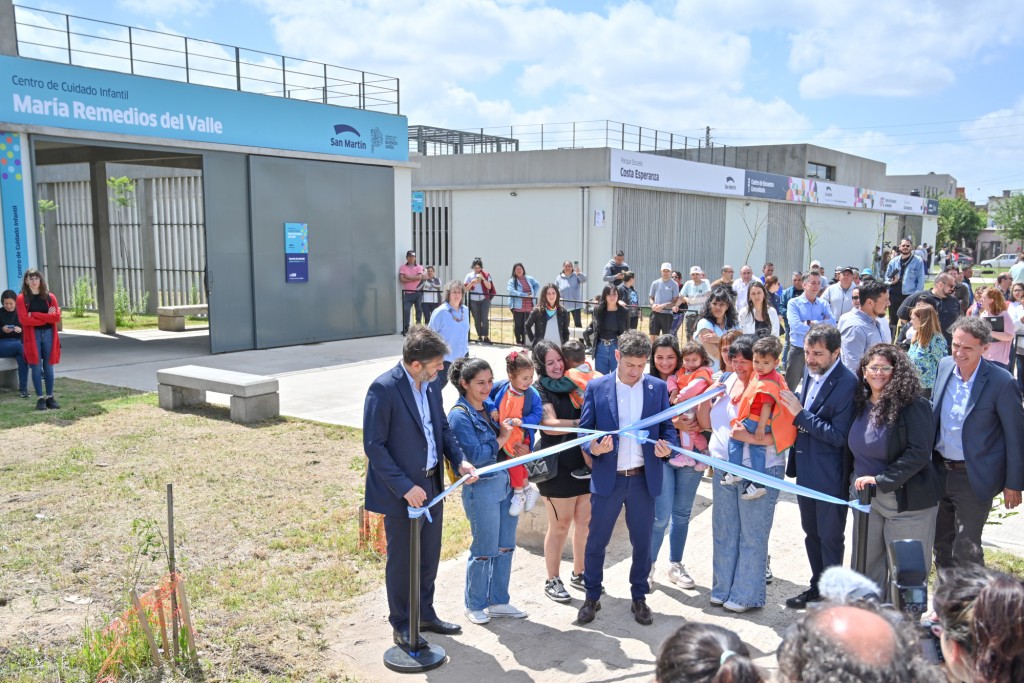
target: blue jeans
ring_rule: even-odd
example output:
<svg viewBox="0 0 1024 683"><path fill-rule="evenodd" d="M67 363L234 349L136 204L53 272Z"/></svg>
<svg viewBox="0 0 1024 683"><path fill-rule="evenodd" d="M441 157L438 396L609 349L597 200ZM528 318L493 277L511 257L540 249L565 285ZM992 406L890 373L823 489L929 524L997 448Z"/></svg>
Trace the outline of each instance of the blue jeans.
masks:
<svg viewBox="0 0 1024 683"><path fill-rule="evenodd" d="M750 468L758 472L765 472L766 447L762 445L748 444L730 437L728 444L728 454L730 464L743 465L744 446L749 446ZM748 417L742 423L749 434L755 434L759 421ZM771 426L766 424L765 433L771 434Z"/></svg>
<svg viewBox="0 0 1024 683"><path fill-rule="evenodd" d="M676 467L666 462L661 493L655 500L655 516L652 536L651 557L652 563L656 561L662 545L666 530L670 528L669 535L670 553L669 558L670 562L681 562L687 538L689 521L695 496L703 475L692 467Z"/></svg>
<svg viewBox="0 0 1024 683"><path fill-rule="evenodd" d="M516 539L516 531L519 518L508 514L512 493L507 472L502 472L462 488L463 505L471 527L472 539L467 565L465 594L464 598L466 609L476 611L483 610L490 605L508 604L510 600L508 592Z"/></svg>
<svg viewBox="0 0 1024 683"><path fill-rule="evenodd" d="M17 362L17 371L19 391L26 394L27 388L28 366L24 358L23 345L21 341L17 339L0 339L0 357L8 357L15 358Z"/></svg>
<svg viewBox="0 0 1024 683"><path fill-rule="evenodd" d="M617 367L617 361L615 357L615 352L617 349L617 340L612 341L609 345L599 339L595 341L595 352L594 356L595 362L595 370L603 374L609 374L615 371Z"/></svg>
<svg viewBox="0 0 1024 683"><path fill-rule="evenodd" d="M713 529L713 580L711 597L722 602L731 601L746 607L762 607L765 603L765 571L768 541L779 493L778 489L768 487L766 495L754 500L741 500L742 489L722 484L722 473L716 469L713 486L712 525ZM781 479L784 471L784 465L766 468L766 474Z"/></svg>
<svg viewBox="0 0 1024 683"><path fill-rule="evenodd" d="M46 396L53 396L54 374L53 367L49 361L53 343L53 329L49 326L36 327L35 338L40 359L40 363L30 366L33 386L37 397L43 397L43 382L45 379Z"/></svg>

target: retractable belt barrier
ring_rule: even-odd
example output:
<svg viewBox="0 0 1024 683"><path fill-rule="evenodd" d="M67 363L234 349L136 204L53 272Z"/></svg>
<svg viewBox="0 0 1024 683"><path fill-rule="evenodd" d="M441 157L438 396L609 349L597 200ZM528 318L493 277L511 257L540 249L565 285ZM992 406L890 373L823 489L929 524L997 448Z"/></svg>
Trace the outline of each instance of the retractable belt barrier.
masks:
<svg viewBox="0 0 1024 683"><path fill-rule="evenodd" d="M583 434L584 436L553 446L477 469L477 477L496 473L557 453L607 435L617 435L633 438L642 443L656 443L655 439L648 439L649 432L646 428L671 419L694 408L704 402L724 393L724 387L719 386L673 406L661 412L621 429L603 431L572 427L550 427L538 425L522 424L523 429ZM865 505L856 500L844 500L730 462L665 443L674 452L686 455L696 461L745 479L782 491L832 504L848 506L857 511L868 513L871 505ZM450 495L466 482L470 475L464 475L431 500L419 508L408 507L409 518L425 517L432 522L429 509Z"/></svg>

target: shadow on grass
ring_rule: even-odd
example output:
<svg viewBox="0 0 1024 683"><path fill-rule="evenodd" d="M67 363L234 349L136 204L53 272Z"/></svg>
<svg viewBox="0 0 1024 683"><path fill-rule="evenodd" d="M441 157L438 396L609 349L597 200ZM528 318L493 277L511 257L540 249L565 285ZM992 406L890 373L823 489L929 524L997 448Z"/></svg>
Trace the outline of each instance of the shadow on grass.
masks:
<svg viewBox="0 0 1024 683"><path fill-rule="evenodd" d="M225 422L252 429L257 429L284 424L289 420L285 416L280 416L250 423L235 422L231 420L229 407L210 403L204 403L196 405L176 409L172 412L200 417L220 422Z"/></svg>
<svg viewBox="0 0 1024 683"><path fill-rule="evenodd" d="M43 423L61 427L70 425L79 420L101 415L129 403L155 401L155 396L134 390L63 378L58 378L55 384L55 397L62 408L42 411L36 410L36 399L30 387L30 398L21 398L16 390L8 389L0 390L0 429L7 429Z"/></svg>

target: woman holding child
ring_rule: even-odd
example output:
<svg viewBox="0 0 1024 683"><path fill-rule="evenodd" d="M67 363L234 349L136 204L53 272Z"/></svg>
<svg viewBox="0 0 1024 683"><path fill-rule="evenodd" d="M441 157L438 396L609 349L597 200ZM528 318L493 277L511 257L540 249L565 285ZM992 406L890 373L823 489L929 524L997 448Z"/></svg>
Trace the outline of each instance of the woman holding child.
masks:
<svg viewBox="0 0 1024 683"><path fill-rule="evenodd" d="M716 468L713 486L712 523L713 527L713 581L710 603L738 613L765 605L765 574L768 539L779 491L771 487L765 495L753 500L742 500L740 488L722 483L724 473ZM753 378L754 336L744 335L732 340L727 350L733 373L724 377L725 394L712 403L706 401L699 406L694 419L680 416L680 428L690 432L709 428L712 434L709 444L710 456L724 461L728 461L728 442L731 437L749 444L763 445L766 449L765 473L779 479L783 478L785 459L776 452L771 435L767 434L759 438L740 427L734 431L732 422L738 415L739 404L747 387Z"/></svg>
<svg viewBox="0 0 1024 683"><path fill-rule="evenodd" d="M589 479L580 479L573 476L572 472L584 470L586 465L581 448L577 446L559 452L556 476L536 485L544 498L548 524L544 545L544 555L547 574L544 591L546 596L557 602L567 603L572 600L559 576L563 548L572 526L573 566L569 585L584 591L582 579L585 549L591 513ZM579 386L567 376L567 369L585 362L583 347L577 340L566 343L567 350L575 349L580 356L569 363L556 343L541 338L534 346L532 352L538 378L534 385L540 395L542 403L542 427L578 428L582 400L573 400L580 397ZM575 439L577 435L571 432L541 430L539 448L543 449Z"/></svg>
<svg viewBox="0 0 1024 683"><path fill-rule="evenodd" d="M682 559L694 500L705 466L686 456L680 454L666 461L661 494L656 499L651 551L652 565L650 579L653 583L655 564L667 529L669 533L670 564L668 574L668 580L684 589L694 589L695 583L682 564ZM650 375L668 382L670 394L670 403L674 404L700 394L711 385L710 359L702 345L691 340L681 350L675 336L666 334L656 338L652 348ZM679 431L684 448L706 452L707 442L701 434Z"/></svg>

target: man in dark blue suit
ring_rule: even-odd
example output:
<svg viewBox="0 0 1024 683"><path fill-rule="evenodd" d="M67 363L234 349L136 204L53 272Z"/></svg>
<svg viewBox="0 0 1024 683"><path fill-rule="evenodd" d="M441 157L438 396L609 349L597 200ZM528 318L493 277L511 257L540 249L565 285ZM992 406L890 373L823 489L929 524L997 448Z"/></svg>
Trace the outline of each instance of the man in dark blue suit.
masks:
<svg viewBox="0 0 1024 683"><path fill-rule="evenodd" d="M816 324L808 332L804 341L805 368L799 397L790 391L782 392L781 398L787 409L793 414L798 433L787 464L787 475L796 478L797 484L837 498L848 499L849 482L846 477L844 452L853 419L853 397L858 384L856 377L839 361L842 337L838 329L829 324ZM788 607L798 609L819 600L818 581L823 571L829 567L842 565L845 543L846 506L823 502L802 496L798 500L802 528L805 534L805 547L812 572L809 589L785 602Z"/></svg>
<svg viewBox="0 0 1024 683"><path fill-rule="evenodd" d="M411 525L407 507L419 508L442 491L443 456L461 473L473 475L475 469L466 461L444 415L440 391L432 382L443 365L448 346L437 333L425 326L415 326L407 332L401 362L372 383L367 393L364 406L364 449L368 459L364 506L367 510L385 515L384 522L387 544L386 584L389 607L389 620L393 627L395 644L409 649L409 548ZM421 630L450 635L461 633L461 627L438 618L433 606L434 586L440 556L443 515L443 503L431 511L433 521L421 523Z"/></svg>
<svg viewBox="0 0 1024 683"><path fill-rule="evenodd" d="M941 568L970 563L984 564L981 536L995 496L1003 492L1005 508L1010 509L1020 506L1024 481L1024 411L1021 393L1012 375L982 357L991 341L991 326L982 318L961 317L952 326L952 356L940 359L932 396L935 427L935 461L939 468L942 490L936 524L934 549L936 566Z"/></svg>
<svg viewBox="0 0 1024 683"><path fill-rule="evenodd" d="M666 444L678 445L677 432L669 419L643 429L657 443L643 443L626 434L605 436L591 441L581 447L593 457L591 484L591 514L583 572L586 598L578 614L578 622L584 624L592 621L600 607L606 549L621 510L625 505L627 526L633 551L630 578L633 614L637 622L644 625L653 624L653 616L646 602L651 561L650 555L655 499L661 493L664 463L671 451ZM618 365L615 373L592 380L586 390L579 424L581 428L612 431L627 427L667 409L669 405L667 386L663 381L644 374L651 352L651 341L638 331L628 331L619 336L616 354Z"/></svg>

